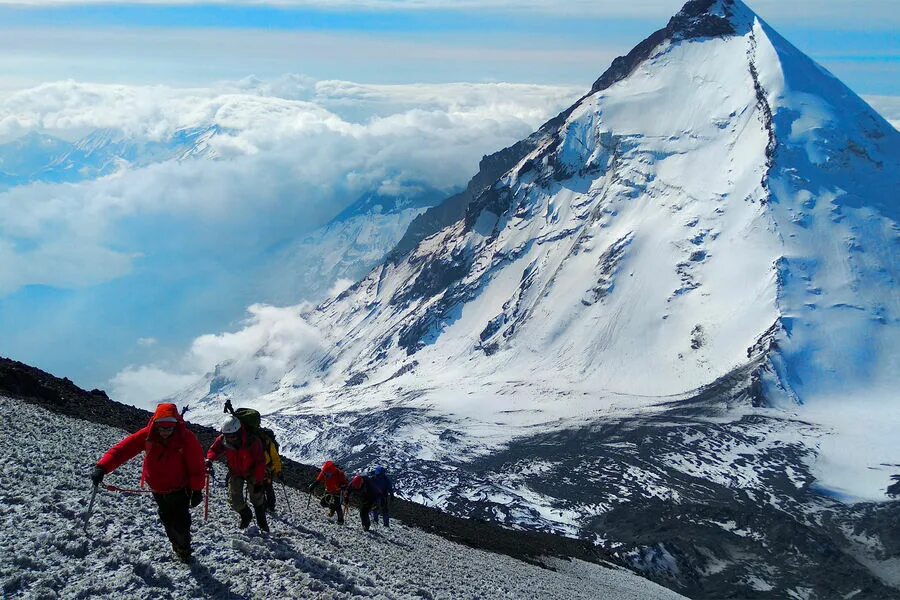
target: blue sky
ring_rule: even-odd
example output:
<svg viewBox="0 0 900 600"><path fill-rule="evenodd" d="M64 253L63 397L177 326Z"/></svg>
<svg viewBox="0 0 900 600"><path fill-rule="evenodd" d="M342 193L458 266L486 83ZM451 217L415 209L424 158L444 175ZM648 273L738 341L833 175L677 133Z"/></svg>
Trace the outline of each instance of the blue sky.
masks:
<svg viewBox="0 0 900 600"><path fill-rule="evenodd" d="M587 85L600 74L612 57L625 52L668 19L681 6L681 0L639 0L627 3L594 0L508 2L497 0L447 2L442 0L374 0L356 3L292 0L276 3L82 3L64 1L0 4L0 47L9 58L2 63L6 88L66 77L90 81L130 83L197 83L252 74L267 77L294 71L315 77L382 83L469 81L509 81L533 83ZM792 42L823 64L860 94L900 95L900 19L893 0L831 0L823 2L761 0L750 5ZM349 10L350 4L369 8Z"/></svg>
<svg viewBox="0 0 900 600"><path fill-rule="evenodd" d="M110 379L128 365L172 365L197 336L236 328L253 302L288 303L299 296L271 272L271 246L308 233L373 186L415 180L449 191L471 177L481 156L517 141L584 92L611 62L668 21L682 0L284 0L277 4L254 2L7 2L0 0L0 144L37 128L71 140L97 128L115 128L138 140L158 140L180 127L215 122L237 131L222 161L128 169L117 178L71 184L40 183L0 192L0 259L0 352L71 378L84 387L109 387ZM760 0L750 5L784 36L874 103L894 121L900 116L900 17L895 0ZM18 268L2 264L3 256L27 257Z"/></svg>

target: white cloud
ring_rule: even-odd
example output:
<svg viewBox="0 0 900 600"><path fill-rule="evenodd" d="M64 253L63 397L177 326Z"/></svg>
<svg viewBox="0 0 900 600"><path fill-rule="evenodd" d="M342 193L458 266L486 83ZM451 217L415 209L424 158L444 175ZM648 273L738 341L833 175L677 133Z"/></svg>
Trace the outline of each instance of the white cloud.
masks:
<svg viewBox="0 0 900 600"><path fill-rule="evenodd" d="M900 129L900 96L865 96L864 99L893 125L895 128Z"/></svg>
<svg viewBox="0 0 900 600"><path fill-rule="evenodd" d="M137 339L137 345L144 347L150 347L154 346L158 344L158 339L150 337L148 338L142 338Z"/></svg>
<svg viewBox="0 0 900 600"><path fill-rule="evenodd" d="M199 381L208 373L216 371L219 376L247 383L253 387L240 390L248 394L264 393L291 371L295 372L305 364L311 369L323 350L321 336L299 314L309 306L279 307L258 304L248 307L248 317L235 332L203 335L195 339L186 353L171 363L126 367L110 380L111 396L116 400L145 408L155 406L157 402Z"/></svg>
<svg viewBox="0 0 900 600"><path fill-rule="evenodd" d="M289 369L305 357L312 358L322 349L319 334L299 315L305 306L289 307L279 307L257 304L248 308L249 318L245 321L242 329L232 333L210 334L199 337L193 343L184 363L192 366L196 372L204 373L212 371L216 365L228 363L230 372L244 372L244 379L261 379L264 371L268 377L280 378Z"/></svg>
<svg viewBox="0 0 900 600"><path fill-rule="evenodd" d="M345 291L355 283L353 280L347 279L338 279L333 285L328 292L328 297L335 297Z"/></svg>
<svg viewBox="0 0 900 600"><path fill-rule="evenodd" d="M229 263L259 261L269 247L317 227L365 191L379 187L386 181L420 181L442 190L461 185L474 173L481 156L519 140L577 95L572 88L499 84L464 84L421 86L368 86L344 82L312 82L304 78L290 77L272 81L245 80L205 89L87 84L71 81L59 82L0 96L0 135L37 129L70 138L100 127L123 130L130 139L165 140L180 128L215 125L227 130L209 142L221 160L172 161L141 168L125 168L112 176L78 184L33 183L0 193L0 296L30 284L75 288L95 285L130 273L136 261L153 258L163 249L177 254L176 260L196 261L215 256L227 269ZM348 107L355 120L337 114Z"/></svg>
<svg viewBox="0 0 900 600"><path fill-rule="evenodd" d="M366 192L420 183L443 189L461 186L475 173L480 157L520 140L580 94L580 89L548 86L489 84L374 86L290 76L272 79L249 78L202 87L103 85L66 81L0 94L0 128L8 137L41 130L72 140L98 128L122 129L129 141L164 140L177 128L215 124L226 129L210 142L219 158L164 162L142 167L124 165L115 175L75 184L34 183L0 191L0 305L20 316L11 327L27 322L53 323L44 336L14 328L0 332L8 355L39 356L44 364L53 359L83 386L101 387L126 364L138 364L174 375L170 378L134 366L112 382L125 398L153 398L212 366L212 355L234 356L229 347L243 337L206 338L193 349L189 365L170 361L203 332L228 330L247 306L257 302L297 302L303 297L286 265L277 263L277 248L302 238ZM90 359L73 363L56 341L64 329L68 340L91 341ZM68 290L60 293L30 287L36 285ZM158 344L134 342L153 335ZM51 297L52 303L31 301Z"/></svg>
<svg viewBox="0 0 900 600"><path fill-rule="evenodd" d="M194 375L173 373L153 366L127 367L117 374L110 382L110 396L117 401L153 411L159 401L183 389L197 379Z"/></svg>

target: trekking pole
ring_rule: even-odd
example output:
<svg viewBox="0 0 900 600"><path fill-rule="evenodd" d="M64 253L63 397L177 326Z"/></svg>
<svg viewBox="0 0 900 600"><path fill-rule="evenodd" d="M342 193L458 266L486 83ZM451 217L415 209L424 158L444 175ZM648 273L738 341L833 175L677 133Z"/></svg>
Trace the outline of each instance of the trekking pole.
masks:
<svg viewBox="0 0 900 600"><path fill-rule="evenodd" d="M99 485L94 485L91 495L88 509L85 515L83 529L85 533L87 532L88 522L93 510L94 505L96 496L99 489Z"/></svg>
<svg viewBox="0 0 900 600"><path fill-rule="evenodd" d="M208 522L209 506L209 491L210 475L207 470L205 481L204 504L204 522Z"/></svg>
<svg viewBox="0 0 900 600"><path fill-rule="evenodd" d="M307 492L308 496L308 499L306 507L307 511L309 508L312 496L312 492L308 490Z"/></svg>
<svg viewBox="0 0 900 600"><path fill-rule="evenodd" d="M288 511L291 512L292 510L290 505L289 498L286 488L286 487L283 481L280 481L285 496L285 500L288 508Z"/></svg>

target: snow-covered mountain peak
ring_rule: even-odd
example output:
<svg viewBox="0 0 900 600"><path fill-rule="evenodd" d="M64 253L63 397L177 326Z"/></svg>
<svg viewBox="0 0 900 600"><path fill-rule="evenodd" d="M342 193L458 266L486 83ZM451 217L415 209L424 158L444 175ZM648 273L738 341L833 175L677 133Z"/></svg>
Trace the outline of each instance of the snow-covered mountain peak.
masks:
<svg viewBox="0 0 900 600"><path fill-rule="evenodd" d="M783 318L782 308L791 291L779 275L787 256L805 252L792 241L813 231L803 200L824 190L786 190L828 180L836 205L860 205L863 193L871 196L868 206L891 204L887 191L897 178L884 164L897 160L897 133L864 103L756 18L745 30L700 25L708 22L747 23L753 14L740 2L693 2L669 23L670 34L627 76L588 95L559 118L558 122L512 170L468 204L464 219L421 245L400 265L386 265L322 313L354 311L362 296L366 323L340 339L356 371L395 365L421 352L458 360L478 349L489 374L509 364L500 351L512 350L511 362L556 360L574 379L641 394L682 393L696 389L745 362L750 349ZM871 249L875 264L890 264L884 247L874 242ZM820 223L825 230L839 225L829 218ZM847 257L820 256L813 260L840 261ZM700 37L700 30L717 32L718 37ZM883 308L872 304L866 318ZM355 335L368 341L354 345Z"/></svg>
<svg viewBox="0 0 900 600"><path fill-rule="evenodd" d="M737 34L752 24L755 16L749 8L739 0L691 0L669 22L666 27L657 31L640 43L625 56L616 58L611 65L592 86L592 92L600 91L627 77L660 46L683 40L707 37L723 37Z"/></svg>
<svg viewBox="0 0 900 600"><path fill-rule="evenodd" d="M342 397L347 379L376 387L399 376L405 385L432 389L449 380L483 391L484 381L537 380L554 387L605 390L582 408L596 411L609 403L609 394L655 397L688 394L755 360L754 389L767 388L766 403L808 401L827 387L886 386L896 360L881 350L898 346L895 246L898 133L852 92L770 29L740 1L690 1L667 25L628 55L647 54L642 60L618 59L584 98L529 138L524 156L505 174L473 196L462 219L425 240L401 260L385 264L338 297L306 316L323 334L326 357L290 370L291 376ZM877 353L864 350L878 339ZM840 323L841 335L828 323Z"/></svg>
<svg viewBox="0 0 900 600"><path fill-rule="evenodd" d="M294 314L318 332L315 352L269 373L259 355L253 381L224 365L220 374L233 382L229 389L193 390L187 395L206 403L212 420L223 396L248 392L288 435L295 435L297 455L319 458L336 452L350 460L374 457L416 466L409 476L448 505L464 512L472 502L510 522L553 523L577 532L609 508L583 498L583 490L534 492L545 471L567 478L562 466L593 464L597 487L623 503L642 498L709 501L707 484L752 488L788 511L819 505L809 486L851 498L883 499L893 473L894 432L886 424L900 415L896 390L900 368L900 296L896 294L900 173L900 133L834 77L785 40L739 1L691 1L668 24L615 63L579 101L530 136L487 161L448 213L457 217L418 231L412 243L340 295L313 309L298 308ZM614 457L622 472L595 463L597 454ZM660 453L640 454L645 438L661 445ZM684 432L659 433L690 414ZM497 473L532 485L492 483ZM618 431L615 449L597 438ZM684 476L706 482L685 491ZM713 422L734 425L734 431L714 430ZM737 507L757 501L728 496ZM274 382L260 394L258 381Z"/></svg>

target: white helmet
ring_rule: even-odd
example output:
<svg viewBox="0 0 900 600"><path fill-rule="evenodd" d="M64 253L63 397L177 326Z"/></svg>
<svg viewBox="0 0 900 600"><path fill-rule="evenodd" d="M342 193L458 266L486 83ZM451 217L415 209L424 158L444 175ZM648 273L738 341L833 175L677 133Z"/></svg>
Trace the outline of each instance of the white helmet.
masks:
<svg viewBox="0 0 900 600"><path fill-rule="evenodd" d="M241 428L241 424L239 420L234 416L230 416L226 418L221 427L221 432L226 435L230 434L234 434L238 432Z"/></svg>

